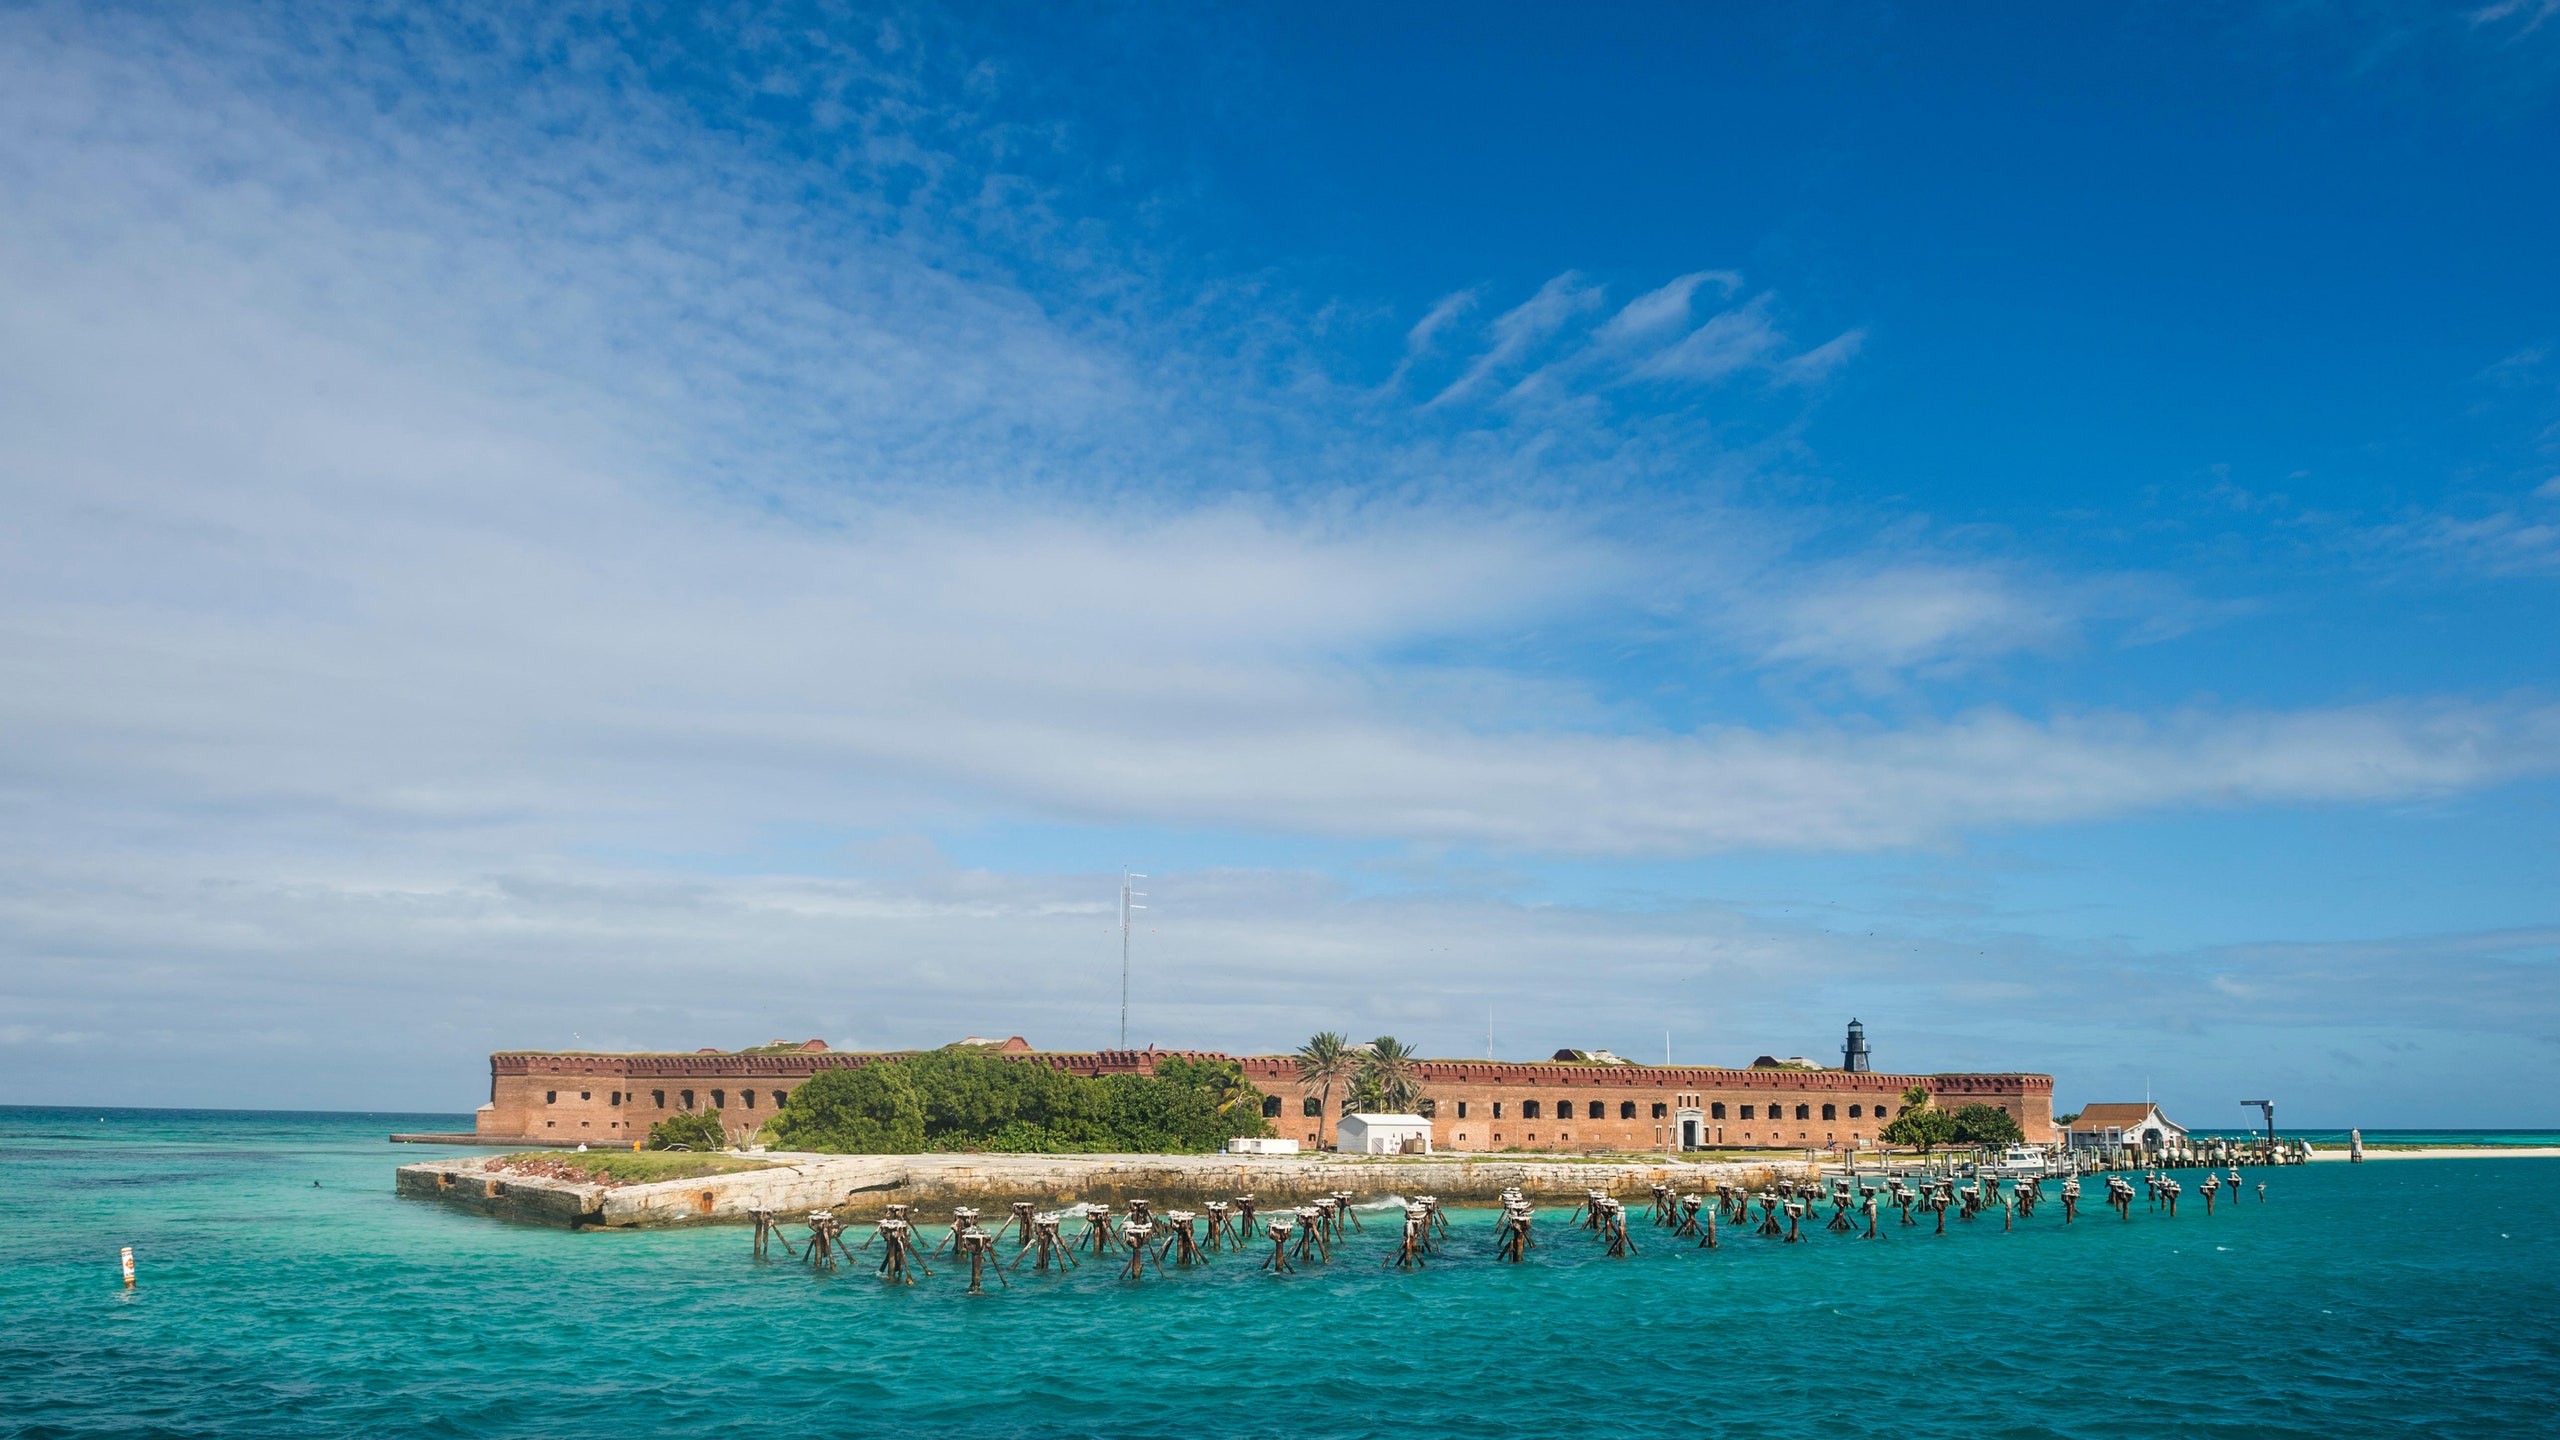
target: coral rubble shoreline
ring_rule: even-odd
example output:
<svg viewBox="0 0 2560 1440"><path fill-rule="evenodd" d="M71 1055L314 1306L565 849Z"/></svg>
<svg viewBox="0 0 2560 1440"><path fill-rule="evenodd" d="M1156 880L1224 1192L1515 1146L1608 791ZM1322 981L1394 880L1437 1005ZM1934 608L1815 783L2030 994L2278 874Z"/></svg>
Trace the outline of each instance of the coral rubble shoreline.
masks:
<svg viewBox="0 0 2560 1440"><path fill-rule="evenodd" d="M641 1228L711 1223L746 1223L755 1209L783 1212L827 1207L854 1220L877 1214L886 1203L980 1205L1029 1200L1050 1209L1085 1202L1120 1205L1135 1197L1172 1205L1252 1193L1267 1203L1299 1203L1346 1189L1362 1200L1394 1194L1430 1193L1451 1204L1492 1203L1509 1187L1535 1198L1579 1200L1592 1188L1620 1189L1663 1181L1691 1191L1725 1183L1761 1184L1778 1174L1812 1174L1804 1162L1570 1161L1510 1157L1418 1160L1409 1157L1173 1155L1090 1156L948 1154L845 1156L779 1153L762 1156L771 1168L647 1184L601 1183L497 1170L495 1156L401 1165L396 1193L514 1221L572 1228Z"/></svg>

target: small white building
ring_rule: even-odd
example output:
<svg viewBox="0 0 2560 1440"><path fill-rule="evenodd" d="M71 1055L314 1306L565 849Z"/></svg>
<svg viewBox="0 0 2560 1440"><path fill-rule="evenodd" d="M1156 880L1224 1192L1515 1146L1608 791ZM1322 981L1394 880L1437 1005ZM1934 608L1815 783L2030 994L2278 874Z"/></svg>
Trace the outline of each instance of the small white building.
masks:
<svg viewBox="0 0 2560 1440"><path fill-rule="evenodd" d="M1366 1154L1432 1153L1430 1121L1418 1115L1396 1114L1352 1113L1342 1117L1336 1125L1336 1148L1338 1152Z"/></svg>
<svg viewBox="0 0 2560 1440"><path fill-rule="evenodd" d="M1300 1143L1294 1139L1247 1137L1233 1137L1228 1143L1228 1152L1232 1154L1297 1154L1300 1150Z"/></svg>
<svg viewBox="0 0 2560 1440"><path fill-rule="evenodd" d="M2168 1119L2153 1102L2089 1104L2069 1125L2069 1142L2072 1149L2091 1149L2118 1146L2139 1149L2156 1149L2168 1142L2185 1138L2187 1130Z"/></svg>

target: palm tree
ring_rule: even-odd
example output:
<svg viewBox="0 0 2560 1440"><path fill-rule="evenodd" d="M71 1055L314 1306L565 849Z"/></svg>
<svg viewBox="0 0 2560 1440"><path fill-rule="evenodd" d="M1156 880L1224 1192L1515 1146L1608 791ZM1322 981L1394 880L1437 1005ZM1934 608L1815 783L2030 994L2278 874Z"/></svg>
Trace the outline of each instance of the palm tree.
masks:
<svg viewBox="0 0 2560 1440"><path fill-rule="evenodd" d="M1382 1036L1372 1041L1360 1063L1360 1090L1382 1113L1411 1114L1421 1098L1417 1055L1412 1049L1391 1036Z"/></svg>
<svg viewBox="0 0 2560 1440"><path fill-rule="evenodd" d="M1322 1109L1330 1117L1331 1111L1330 1099L1335 1086L1349 1077L1354 1070L1354 1060L1349 1044L1343 1036L1335 1032L1325 1031L1316 1034L1296 1053L1295 1061L1301 1086L1318 1095Z"/></svg>

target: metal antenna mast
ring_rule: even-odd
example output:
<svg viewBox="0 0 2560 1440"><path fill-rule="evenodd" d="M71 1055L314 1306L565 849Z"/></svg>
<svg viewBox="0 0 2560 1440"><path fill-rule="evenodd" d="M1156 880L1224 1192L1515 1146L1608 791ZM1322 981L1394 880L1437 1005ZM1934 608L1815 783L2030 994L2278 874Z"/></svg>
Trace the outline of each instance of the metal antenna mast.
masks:
<svg viewBox="0 0 2560 1440"><path fill-rule="evenodd" d="M1128 999L1129 993L1131 914L1132 910L1147 908L1134 902L1144 892L1135 892L1129 883L1136 878L1149 878L1145 875L1128 871L1124 869L1120 898L1121 903L1122 959L1119 1042L1122 1049L1128 1048Z"/></svg>

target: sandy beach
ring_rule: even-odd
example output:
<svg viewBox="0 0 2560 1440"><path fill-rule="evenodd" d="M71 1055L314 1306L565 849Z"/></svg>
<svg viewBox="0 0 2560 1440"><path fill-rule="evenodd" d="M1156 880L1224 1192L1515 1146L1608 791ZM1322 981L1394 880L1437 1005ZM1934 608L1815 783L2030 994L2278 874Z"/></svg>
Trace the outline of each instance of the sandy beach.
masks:
<svg viewBox="0 0 2560 1440"><path fill-rule="evenodd" d="M2560 1158L2560 1147L2480 1146L2476 1147L2442 1147L2392 1150L2369 1148L2364 1152L2366 1161L2414 1159L2477 1158ZM2346 1149L2315 1148L2310 1155L2314 1162L2348 1161L2351 1157Z"/></svg>

